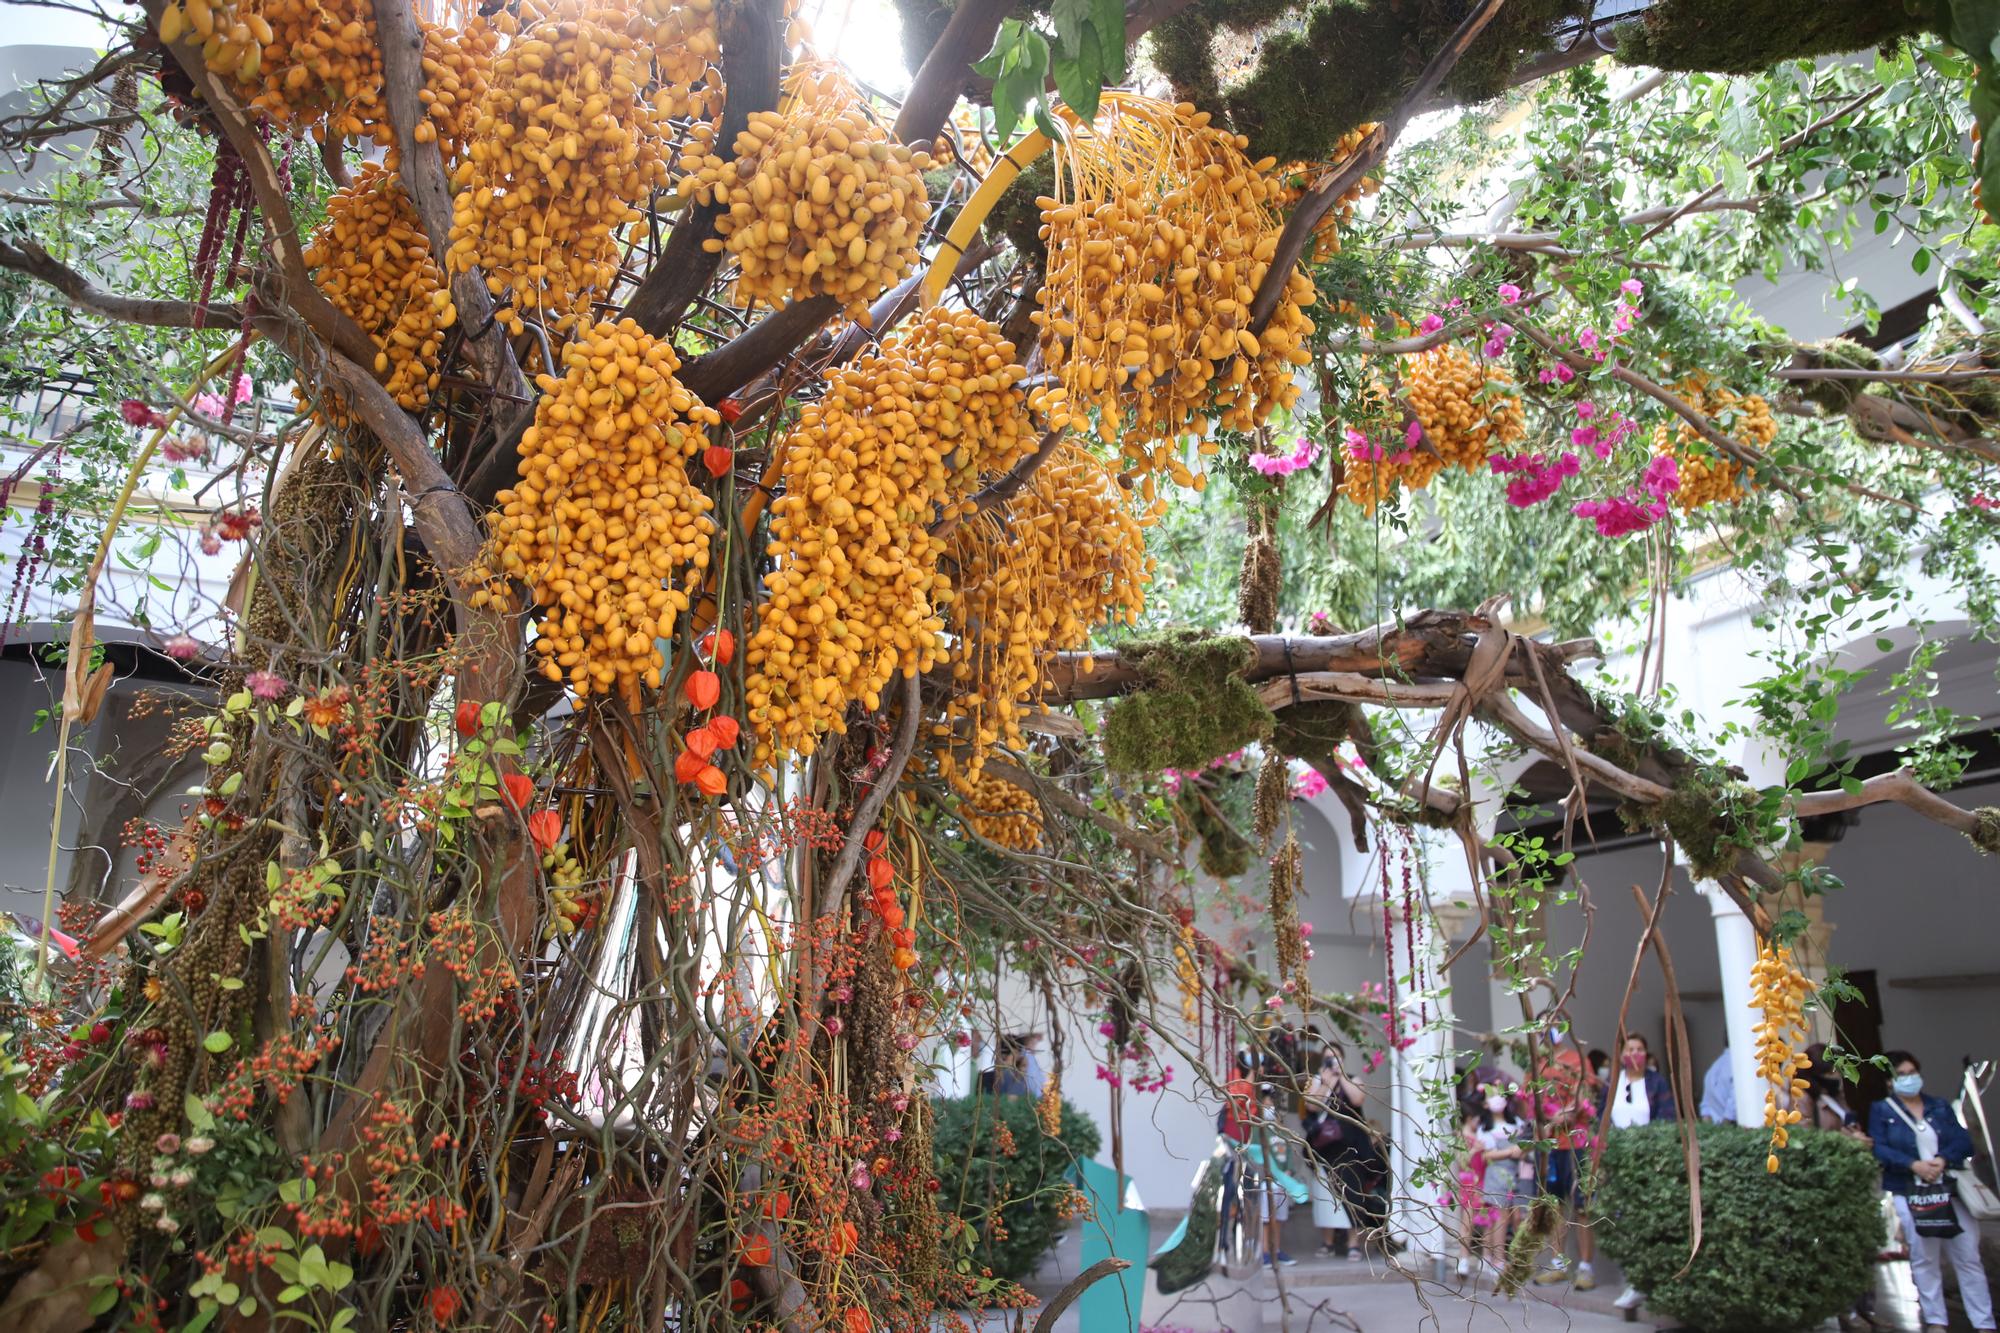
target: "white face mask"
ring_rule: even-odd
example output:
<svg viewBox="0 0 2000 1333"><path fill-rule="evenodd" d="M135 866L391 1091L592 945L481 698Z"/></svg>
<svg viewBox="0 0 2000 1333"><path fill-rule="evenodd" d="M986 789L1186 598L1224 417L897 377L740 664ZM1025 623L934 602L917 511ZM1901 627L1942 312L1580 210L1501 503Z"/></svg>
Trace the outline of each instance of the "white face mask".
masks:
<svg viewBox="0 0 2000 1333"><path fill-rule="evenodd" d="M1897 1095L1905 1097L1915 1096L1922 1090L1923 1080L1921 1073L1910 1073L1894 1075L1891 1086Z"/></svg>

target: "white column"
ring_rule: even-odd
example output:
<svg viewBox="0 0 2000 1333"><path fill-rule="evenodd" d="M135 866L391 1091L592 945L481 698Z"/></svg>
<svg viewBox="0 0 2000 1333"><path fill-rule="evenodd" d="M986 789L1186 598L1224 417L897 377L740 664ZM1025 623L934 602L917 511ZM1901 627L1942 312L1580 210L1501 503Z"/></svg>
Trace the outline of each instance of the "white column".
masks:
<svg viewBox="0 0 2000 1333"><path fill-rule="evenodd" d="M1450 1237L1436 1198L1437 1186L1412 1184L1418 1166L1441 1153L1453 1128L1448 1117L1439 1115L1434 1085L1451 1077L1451 1015L1449 997L1437 977L1446 952L1439 947L1439 923L1418 904L1423 933L1413 960L1402 936L1405 922L1399 906L1391 921L1398 938L1392 941L1387 955L1394 960L1398 986L1397 1032L1412 1043L1393 1055L1392 1115L1393 1133L1390 1158L1389 1224L1392 1234L1405 1243L1411 1253L1443 1254Z"/></svg>
<svg viewBox="0 0 2000 1333"><path fill-rule="evenodd" d="M1697 889L1709 899L1716 936L1721 986L1735 1096L1737 1123L1754 1128L1763 1124L1765 1085L1757 1072L1755 1027L1759 1016L1753 1004L1752 975L1757 956L1757 939L1752 923L1735 901L1714 882L1702 882Z"/></svg>

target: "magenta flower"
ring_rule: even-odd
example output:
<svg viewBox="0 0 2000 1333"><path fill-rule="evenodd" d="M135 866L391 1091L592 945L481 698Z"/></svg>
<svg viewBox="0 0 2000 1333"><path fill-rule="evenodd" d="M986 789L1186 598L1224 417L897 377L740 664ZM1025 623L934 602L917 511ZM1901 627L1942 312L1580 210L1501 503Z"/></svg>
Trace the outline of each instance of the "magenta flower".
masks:
<svg viewBox="0 0 2000 1333"><path fill-rule="evenodd" d="M161 646L161 651L171 659L181 662L191 661L199 655L201 650L200 645L193 637L185 633L180 633L168 638Z"/></svg>
<svg viewBox="0 0 2000 1333"><path fill-rule="evenodd" d="M1312 799L1326 791L1329 785L1325 777L1317 769L1309 769L1294 782L1292 792L1294 799Z"/></svg>
<svg viewBox="0 0 2000 1333"><path fill-rule="evenodd" d="M1672 455L1662 454L1654 457L1648 464L1642 476L1641 485L1656 500L1662 500L1678 490L1680 484L1677 461Z"/></svg>
<svg viewBox="0 0 2000 1333"><path fill-rule="evenodd" d="M1620 290L1627 295L1635 300L1643 295L1643 285L1641 281L1635 278L1628 278L1621 283Z"/></svg>
<svg viewBox="0 0 2000 1333"><path fill-rule="evenodd" d="M1443 328L1444 321L1440 315L1432 314L1427 316L1418 324L1418 334L1426 336L1434 333Z"/></svg>
<svg viewBox="0 0 2000 1333"><path fill-rule="evenodd" d="M1498 297L1503 304L1511 306L1516 304L1521 300L1522 290L1518 285L1510 283L1501 283L1497 289Z"/></svg>
<svg viewBox="0 0 2000 1333"><path fill-rule="evenodd" d="M213 418L221 418L226 404L221 396L213 392L205 391L196 395L192 401L192 405L196 411L202 415Z"/></svg>
<svg viewBox="0 0 2000 1333"><path fill-rule="evenodd" d="M284 697L291 687L283 677L272 671L264 670L247 674L244 679L245 686L255 699L264 702L272 702Z"/></svg>
<svg viewBox="0 0 2000 1333"><path fill-rule="evenodd" d="M164 424L164 418L151 407L138 399L129 398L122 401L119 408L122 419L130 426L142 428L157 427Z"/></svg>

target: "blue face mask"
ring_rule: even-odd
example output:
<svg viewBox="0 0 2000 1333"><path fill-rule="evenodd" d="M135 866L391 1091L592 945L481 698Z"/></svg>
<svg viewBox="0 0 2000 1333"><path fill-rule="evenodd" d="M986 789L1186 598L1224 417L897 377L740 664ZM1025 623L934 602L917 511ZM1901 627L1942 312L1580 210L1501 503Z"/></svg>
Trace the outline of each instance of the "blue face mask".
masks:
<svg viewBox="0 0 2000 1333"><path fill-rule="evenodd" d="M1896 1094L1903 1097L1910 1097L1919 1094L1922 1088L1923 1080L1920 1073L1898 1074L1892 1079L1891 1086Z"/></svg>

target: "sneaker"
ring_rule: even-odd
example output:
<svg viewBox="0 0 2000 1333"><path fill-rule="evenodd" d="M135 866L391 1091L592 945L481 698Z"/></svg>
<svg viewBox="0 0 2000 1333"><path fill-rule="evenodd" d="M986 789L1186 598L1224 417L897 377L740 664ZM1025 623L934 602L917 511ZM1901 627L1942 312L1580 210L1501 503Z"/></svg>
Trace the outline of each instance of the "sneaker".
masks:
<svg viewBox="0 0 2000 1333"><path fill-rule="evenodd" d="M1365 1257L1359 1247L1354 1247L1349 1249L1346 1253L1346 1259L1350 1262L1360 1262Z"/></svg>
<svg viewBox="0 0 2000 1333"><path fill-rule="evenodd" d="M1614 1302L1615 1307L1621 1310L1631 1310L1639 1308L1645 1302L1645 1295L1635 1287L1629 1285Z"/></svg>
<svg viewBox="0 0 2000 1333"><path fill-rule="evenodd" d="M1330 1258L1339 1257L1341 1252L1329 1245L1321 1245L1314 1252L1314 1258Z"/></svg>
<svg viewBox="0 0 2000 1333"><path fill-rule="evenodd" d="M1462 1256L1456 1263L1456 1275L1460 1278L1465 1278L1471 1274L1471 1259Z"/></svg>
<svg viewBox="0 0 2000 1333"><path fill-rule="evenodd" d="M1573 1284L1573 1289L1580 1292L1593 1291L1597 1285L1593 1274L1587 1269L1582 1269L1576 1273Z"/></svg>
<svg viewBox="0 0 2000 1333"><path fill-rule="evenodd" d="M1566 1265L1558 1264L1539 1272L1533 1279L1534 1284L1540 1286L1549 1286L1561 1284L1571 1280L1571 1275Z"/></svg>
<svg viewBox="0 0 2000 1333"><path fill-rule="evenodd" d="M1273 1267L1272 1259L1270 1254L1266 1252L1260 1254L1259 1262L1260 1266L1267 1268Z"/></svg>
<svg viewBox="0 0 2000 1333"><path fill-rule="evenodd" d="M1286 1252L1280 1250L1275 1257L1277 1264L1285 1266L1296 1266L1298 1261Z"/></svg>

